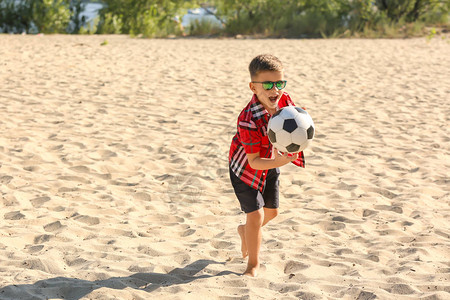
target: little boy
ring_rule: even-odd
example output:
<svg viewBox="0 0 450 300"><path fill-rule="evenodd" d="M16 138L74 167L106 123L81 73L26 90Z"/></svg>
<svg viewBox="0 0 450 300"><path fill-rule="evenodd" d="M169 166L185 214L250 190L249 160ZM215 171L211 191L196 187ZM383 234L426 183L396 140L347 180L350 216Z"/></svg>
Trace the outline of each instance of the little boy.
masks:
<svg viewBox="0 0 450 300"><path fill-rule="evenodd" d="M279 199L279 167L291 162L298 166L304 167L304 157L302 152L291 156L274 151L267 134L267 127L269 119L277 110L285 106L294 105L288 94L282 91L286 85L282 63L276 56L266 54L257 56L251 61L249 68L251 80L249 87L254 94L251 100L239 115L237 125L237 132L232 141L229 154L229 165L231 182L242 209L246 214L246 224L237 226L241 241L241 250L244 258L248 256L248 265L243 275L256 276L260 265L259 256L262 238L262 227L278 215Z"/></svg>

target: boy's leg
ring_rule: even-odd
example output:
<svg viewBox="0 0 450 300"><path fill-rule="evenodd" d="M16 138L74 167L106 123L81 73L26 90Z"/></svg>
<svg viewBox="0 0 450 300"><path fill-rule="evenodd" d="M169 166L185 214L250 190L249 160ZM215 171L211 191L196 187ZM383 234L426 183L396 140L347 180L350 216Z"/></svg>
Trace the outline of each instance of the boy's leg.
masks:
<svg viewBox="0 0 450 300"><path fill-rule="evenodd" d="M261 209L254 211L250 213L247 213L247 217L245 227L245 240L248 252L248 262L246 270L243 275L256 276L259 268L259 256L262 238L262 229L261 229L264 219L264 211L261 207Z"/></svg>
<svg viewBox="0 0 450 300"><path fill-rule="evenodd" d="M278 208L268 208L264 207L264 217L263 221L262 226L266 225L269 221L275 218L278 214Z"/></svg>
<svg viewBox="0 0 450 300"><path fill-rule="evenodd" d="M248 252L247 247L245 236L245 225L239 225L237 229L238 232L240 236L241 240L241 247L242 257L244 258L248 256Z"/></svg>
<svg viewBox="0 0 450 300"><path fill-rule="evenodd" d="M247 214L245 225L239 225L237 229L241 239L241 250L244 258L249 256L247 268L243 275L256 276L259 268L259 256L262 239L262 231L261 227L278 215L278 187L279 183L278 179L279 173L279 169L272 169L268 175L264 195L258 191L253 189L241 181L230 169L230 178L237 197L241 205L242 210Z"/></svg>
<svg viewBox="0 0 450 300"><path fill-rule="evenodd" d="M247 221L244 230L245 240L249 258L247 268L247 269L243 275L256 276L259 268L259 256L262 239L262 227L278 215L279 197L278 199L279 189L279 169L271 169L267 177L266 186L263 195L264 207L262 208L247 214Z"/></svg>
<svg viewBox="0 0 450 300"><path fill-rule="evenodd" d="M245 225L239 225L237 229L241 239L241 250L243 258L247 257L248 255L248 250L245 235ZM262 226L266 225L267 223L278 215L278 209L276 208L268 208L264 207L264 217L263 221Z"/></svg>
<svg viewBox="0 0 450 300"><path fill-rule="evenodd" d="M260 211L263 213L264 200L263 196L259 191L252 188L246 184L236 176L230 168L230 179L234 189L236 195L240 203L242 209L247 215L250 213L255 213L256 211ZM237 230L241 239L241 249L243 258L248 257L248 249L246 237L246 224L244 225L238 225Z"/></svg>

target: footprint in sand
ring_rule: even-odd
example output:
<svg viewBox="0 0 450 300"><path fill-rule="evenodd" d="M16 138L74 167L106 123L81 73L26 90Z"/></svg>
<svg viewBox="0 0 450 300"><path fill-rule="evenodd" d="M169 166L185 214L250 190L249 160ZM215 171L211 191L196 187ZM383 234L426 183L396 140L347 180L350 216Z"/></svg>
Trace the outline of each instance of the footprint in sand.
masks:
<svg viewBox="0 0 450 300"><path fill-rule="evenodd" d="M74 192L79 190L79 188L75 187L62 187L58 189L58 193L63 193Z"/></svg>
<svg viewBox="0 0 450 300"><path fill-rule="evenodd" d="M57 222L50 223L46 225L43 226L44 230L48 232L54 232L64 227L66 227L62 225L60 221L55 221Z"/></svg>
<svg viewBox="0 0 450 300"><path fill-rule="evenodd" d="M285 264L284 271L285 274L290 274L298 272L298 271L306 269L310 267L309 265L301 263L302 262L292 261L293 260L289 261Z"/></svg>
<svg viewBox="0 0 450 300"><path fill-rule="evenodd" d="M93 217L85 215L80 215L74 218L74 219L78 221L86 224L92 226L92 225L96 225L100 223L100 221L98 217Z"/></svg>
<svg viewBox="0 0 450 300"><path fill-rule="evenodd" d="M25 260L22 264L24 268L33 270L37 270L45 272L51 274L58 274L62 273L61 267L60 269L55 262L49 260L39 259L28 259L30 260Z"/></svg>
<svg viewBox="0 0 450 300"><path fill-rule="evenodd" d="M322 230L327 231L335 231L344 229L346 226L345 224L341 222L329 221L324 221L319 223L319 226Z"/></svg>
<svg viewBox="0 0 450 300"><path fill-rule="evenodd" d="M376 205L374 208L378 210L388 211L392 211L398 213L398 214L402 214L403 213L403 209L401 207L397 206L380 205Z"/></svg>
<svg viewBox="0 0 450 300"><path fill-rule="evenodd" d="M174 261L180 265L184 265L190 262L191 260L191 256L187 254L182 254L184 255L177 255L174 259Z"/></svg>
<svg viewBox="0 0 450 300"><path fill-rule="evenodd" d="M294 292L300 289L301 287L301 285L292 283L293 284L287 283L282 283L274 284L276 283L271 283L269 287L270 287L271 290L275 290L282 294L290 292ZM301 299L303 299L302 297Z"/></svg>
<svg viewBox="0 0 450 300"><path fill-rule="evenodd" d="M83 177L75 176L61 176L57 178L60 180L62 180L78 182L86 184L90 184L91 182L91 181Z"/></svg>
<svg viewBox="0 0 450 300"><path fill-rule="evenodd" d="M43 235L39 235L34 238L33 243L36 244L40 244L50 241L53 237L52 235L44 234Z"/></svg>
<svg viewBox="0 0 450 300"><path fill-rule="evenodd" d="M361 291L356 299L357 300L372 300L377 298L377 297L374 293L363 291Z"/></svg>
<svg viewBox="0 0 450 300"><path fill-rule="evenodd" d="M373 254L369 254L366 258L371 261L375 262L379 262L380 260L378 255Z"/></svg>
<svg viewBox="0 0 450 300"><path fill-rule="evenodd" d="M150 194L142 192L138 192L133 195L133 197L134 199L142 201L151 201L152 199Z"/></svg>
<svg viewBox="0 0 450 300"><path fill-rule="evenodd" d="M120 179L118 180L109 180L108 184L119 186L136 186L140 183L133 183L124 181L120 181L124 179Z"/></svg>
<svg viewBox="0 0 450 300"><path fill-rule="evenodd" d="M25 215L23 214L19 211L12 211L14 212L9 212L4 215L4 219L7 220L18 220L25 219Z"/></svg>
<svg viewBox="0 0 450 300"><path fill-rule="evenodd" d="M296 294L296 299L309 300L322 299L323 297L321 295L309 292L308 292L301 291ZM362 298L361 300L363 300Z"/></svg>
<svg viewBox="0 0 450 300"><path fill-rule="evenodd" d="M84 173L89 173L91 172L89 168L85 166L73 166L75 167L71 167L68 169L75 171L75 172Z"/></svg>
<svg viewBox="0 0 450 300"><path fill-rule="evenodd" d="M30 201L34 208L36 208L40 207L46 202L50 201L52 199L49 197L45 196L43 197L39 197L31 199L30 200Z"/></svg>
<svg viewBox="0 0 450 300"><path fill-rule="evenodd" d="M400 295L407 295L417 293L416 291L412 289L409 285L403 284L394 284L391 286L383 289L393 294Z"/></svg>
<svg viewBox="0 0 450 300"><path fill-rule="evenodd" d="M226 241L221 240L217 241L218 240L215 240L211 241L211 244L214 248L219 249L230 249L233 245L233 243Z"/></svg>
<svg viewBox="0 0 450 300"><path fill-rule="evenodd" d="M86 156L94 160L107 160L110 158L119 156L115 152L108 150L100 150L102 151L97 151L93 153L90 153Z"/></svg>
<svg viewBox="0 0 450 300"><path fill-rule="evenodd" d="M24 247L26 248L25 249L29 252L28 253L32 254L36 253L40 251L44 248L44 245L28 245Z"/></svg>
<svg viewBox="0 0 450 300"><path fill-rule="evenodd" d="M391 199L392 199L399 196L398 195L386 189L375 187L362 187L362 189L366 192L370 192L378 194L386 198Z"/></svg>
<svg viewBox="0 0 450 300"><path fill-rule="evenodd" d="M128 269L128 271L135 273L152 273L154 270L154 266L147 266L131 265Z"/></svg>
<svg viewBox="0 0 450 300"><path fill-rule="evenodd" d="M41 170L42 170L42 168L38 166L27 166L23 168L26 171L33 172L37 172Z"/></svg>
<svg viewBox="0 0 450 300"><path fill-rule="evenodd" d="M164 253L154 249L148 246L139 246L137 249L139 253L145 254L154 257L163 256L164 254Z"/></svg>
<svg viewBox="0 0 450 300"><path fill-rule="evenodd" d="M343 255L353 254L353 251L351 249L343 248L344 249L339 249L334 252L335 254L340 256Z"/></svg>
<svg viewBox="0 0 450 300"><path fill-rule="evenodd" d="M81 266L87 263L88 263L88 261L82 258L76 258L74 259L65 259L65 263L70 267Z"/></svg>
<svg viewBox="0 0 450 300"><path fill-rule="evenodd" d="M283 243L279 242L281 241L274 240L270 240L266 242L266 245L268 249L282 249L284 247Z"/></svg>
<svg viewBox="0 0 450 300"><path fill-rule="evenodd" d="M0 175L0 184L5 184L5 185L10 183L12 181L13 177L8 175Z"/></svg>
<svg viewBox="0 0 450 300"><path fill-rule="evenodd" d="M232 279L234 280L230 280L224 281L224 285L225 283L227 287L239 288L243 287L247 287L248 283L249 282L244 280L238 279ZM228 298L222 298L225 299L243 299L240 297L230 297Z"/></svg>
<svg viewBox="0 0 450 300"><path fill-rule="evenodd" d="M191 235L195 233L197 231L194 229L188 229L180 233L180 237L186 237Z"/></svg>
<svg viewBox="0 0 450 300"><path fill-rule="evenodd" d="M355 224L359 224L364 222L365 221L356 220L352 220L342 216L336 216L332 218L332 221L340 222L344 223Z"/></svg>
<svg viewBox="0 0 450 300"><path fill-rule="evenodd" d="M367 217L378 214L378 212L373 210L368 209L364 209L362 213L363 217Z"/></svg>

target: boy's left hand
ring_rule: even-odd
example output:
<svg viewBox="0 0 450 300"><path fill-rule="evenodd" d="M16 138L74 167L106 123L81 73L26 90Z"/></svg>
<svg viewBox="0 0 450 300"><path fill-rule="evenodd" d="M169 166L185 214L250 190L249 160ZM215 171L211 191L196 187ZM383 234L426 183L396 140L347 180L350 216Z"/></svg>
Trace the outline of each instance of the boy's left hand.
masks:
<svg viewBox="0 0 450 300"><path fill-rule="evenodd" d="M298 159L298 153L283 153L277 150L275 152L275 156L282 157L290 162L294 161Z"/></svg>
<svg viewBox="0 0 450 300"><path fill-rule="evenodd" d="M287 156L292 160L290 161L294 161L298 159L299 155L299 153L288 153Z"/></svg>

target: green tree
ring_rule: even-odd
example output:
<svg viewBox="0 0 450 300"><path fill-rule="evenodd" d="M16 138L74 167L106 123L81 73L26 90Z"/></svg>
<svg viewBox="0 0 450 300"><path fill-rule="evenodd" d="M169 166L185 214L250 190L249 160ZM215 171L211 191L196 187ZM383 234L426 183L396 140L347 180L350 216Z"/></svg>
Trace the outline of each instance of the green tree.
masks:
<svg viewBox="0 0 450 300"><path fill-rule="evenodd" d="M399 22L403 20L407 22L415 22L424 19L432 17L432 15L436 13L440 15L448 15L450 6L450 1L436 0L378 0L374 2L376 6L379 11L386 14L389 19L394 22Z"/></svg>
<svg viewBox="0 0 450 300"><path fill-rule="evenodd" d="M80 29L81 31L84 26L86 26L86 21L85 16L80 17L81 14L84 10L86 6L86 2L82 0L71 0L70 3L70 21L71 25L69 29L67 30L71 33L80 33Z"/></svg>
<svg viewBox="0 0 450 300"><path fill-rule="evenodd" d="M21 1L9 0L0 0L0 25L3 29L3 31L15 33L18 32L29 32L33 29L44 33L66 33L67 27L69 23L71 14L68 0L25 0Z"/></svg>
<svg viewBox="0 0 450 300"><path fill-rule="evenodd" d="M31 11L31 6L29 1L21 3L14 0L0 0L0 25L1 31L11 33L24 32L28 31L32 22Z"/></svg>
<svg viewBox="0 0 450 300"><path fill-rule="evenodd" d="M31 2L31 10L32 20L34 24L38 29L39 32L46 33L66 33L69 23L71 15L70 10L70 5L69 1L63 0L36 0Z"/></svg>
<svg viewBox="0 0 450 300"><path fill-rule="evenodd" d="M47 33L69 33L92 32L101 33L141 35L147 37L162 37L174 34L179 35L184 34L180 18L190 8L201 5L218 18L222 23L222 27L214 26L210 23L199 21L189 26L190 34L209 34L221 32L229 35L244 34L277 37L318 37L348 35L379 37L384 36L399 36L394 33L403 30L406 37L405 28L410 28L423 34L425 26L449 26L450 0L249 0L245 1L233 0L211 0L206 2L194 0L103 0L104 7L99 13L99 18L92 28L86 29L86 22L80 15L85 5L85 0L0 0L0 30L4 32L25 32L35 31ZM217 10L209 9L213 7Z"/></svg>
<svg viewBox="0 0 450 300"><path fill-rule="evenodd" d="M100 12L100 20L98 30L99 33L119 33L135 35L142 35L146 37L153 37L164 36L171 34L181 33L181 28L179 23L176 18L179 14L186 12L188 7L194 6L197 2L195 1L169 0L131 0L127 1L117 0L104 0L105 7Z"/></svg>
<svg viewBox="0 0 450 300"><path fill-rule="evenodd" d="M225 25L225 32L229 34L260 34L270 36L303 37L338 36L347 32L354 34L368 31L378 31L382 35L389 31L400 30L406 24L414 23L421 24L431 24L435 23L448 24L450 5L450 0L296 0L251 0L247 1L229 0L210 0L211 4L218 8L217 17L222 20Z"/></svg>
<svg viewBox="0 0 450 300"><path fill-rule="evenodd" d="M349 0L254 0L248 1L226 0L217 0L212 2L218 9L218 19L225 20L226 32L230 34L259 34L271 36L305 36L318 37L331 34L337 29L343 26L344 20L343 15L347 14L349 7Z"/></svg>

